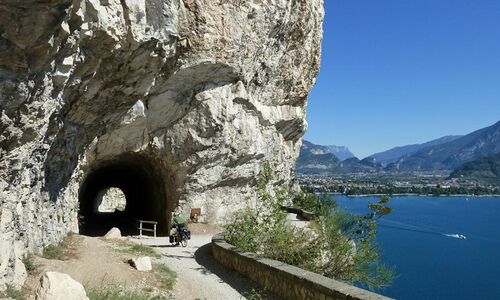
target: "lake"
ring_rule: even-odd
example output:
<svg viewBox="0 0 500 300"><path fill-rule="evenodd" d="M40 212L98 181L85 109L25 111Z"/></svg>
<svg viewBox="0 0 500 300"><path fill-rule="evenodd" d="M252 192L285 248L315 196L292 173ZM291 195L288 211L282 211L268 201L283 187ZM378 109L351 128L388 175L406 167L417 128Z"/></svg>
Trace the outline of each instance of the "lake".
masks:
<svg viewBox="0 0 500 300"><path fill-rule="evenodd" d="M500 197L475 197L455 196L451 197L411 196L397 196L390 199L389 206L394 209L390 214L382 218L379 223L377 238L381 246L383 262L396 268L397 277L391 286L376 292L397 299L500 299ZM378 200L378 197L352 197L333 195L338 204L347 211L357 214L368 213L367 204ZM466 239L457 238L457 234L464 235Z"/></svg>

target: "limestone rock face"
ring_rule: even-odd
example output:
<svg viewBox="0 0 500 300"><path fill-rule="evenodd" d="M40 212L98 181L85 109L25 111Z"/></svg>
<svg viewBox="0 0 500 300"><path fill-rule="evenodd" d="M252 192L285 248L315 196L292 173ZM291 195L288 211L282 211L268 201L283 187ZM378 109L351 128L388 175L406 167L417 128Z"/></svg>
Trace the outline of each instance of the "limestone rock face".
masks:
<svg viewBox="0 0 500 300"><path fill-rule="evenodd" d="M107 188L100 191L97 195L96 199L96 203L99 203L98 210L100 212L113 212L117 210L120 211L124 211L126 206L126 197L122 190L118 188L110 187L112 188Z"/></svg>
<svg viewBox="0 0 500 300"><path fill-rule="evenodd" d="M166 202L136 216L152 220L156 212L163 216L179 206L188 216L191 208L201 208L209 222L221 222L225 214L255 198L255 179L263 162L269 162L275 171L275 184L290 185L293 177L293 169L306 125L305 112L307 95L313 84L319 67L323 12L322 0L237 1L233 0L74 0L24 1L0 0L0 250L0 290L7 283L19 284L25 274L20 258L26 250L39 251L44 246L58 241L70 231L79 232L78 214L92 212L93 206L84 207L81 199L94 198L93 190L100 182L108 187L113 186L112 177L120 177L120 188L135 185L137 177L144 179L132 189L124 192L127 198L137 198L132 206L137 212L141 206L153 206L162 201ZM168 222L160 219L159 228L165 228ZM154 200L142 199L143 194Z"/></svg>

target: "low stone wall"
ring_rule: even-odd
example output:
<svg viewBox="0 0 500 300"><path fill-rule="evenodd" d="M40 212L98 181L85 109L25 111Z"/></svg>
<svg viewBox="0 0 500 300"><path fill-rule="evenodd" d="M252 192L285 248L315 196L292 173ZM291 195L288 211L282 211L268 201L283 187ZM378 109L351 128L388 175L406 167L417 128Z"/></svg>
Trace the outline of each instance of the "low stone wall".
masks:
<svg viewBox="0 0 500 300"><path fill-rule="evenodd" d="M370 299L385 300L391 299L314 273L278 261L261 257L253 253L244 253L234 246L225 242L223 233L221 233L216 235L212 239L212 253L214 257L218 262L227 267L245 275L260 285L267 290L286 299L310 299L325 300L330 299L341 300L366 300Z"/></svg>
<svg viewBox="0 0 500 300"><path fill-rule="evenodd" d="M315 213L306 211L300 208L284 206L282 206L282 209L289 213L294 213L306 220L309 221L317 217Z"/></svg>

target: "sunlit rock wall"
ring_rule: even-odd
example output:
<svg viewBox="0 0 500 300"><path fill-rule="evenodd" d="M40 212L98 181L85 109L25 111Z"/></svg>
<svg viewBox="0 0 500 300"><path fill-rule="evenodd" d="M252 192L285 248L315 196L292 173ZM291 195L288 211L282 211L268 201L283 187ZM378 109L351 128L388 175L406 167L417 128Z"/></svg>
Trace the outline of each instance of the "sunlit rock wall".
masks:
<svg viewBox="0 0 500 300"><path fill-rule="evenodd" d="M91 170L121 154L131 152L139 153L161 170L173 205L188 212L191 207L200 207L210 222L220 222L226 213L255 198L253 187L262 162L269 161L276 172L276 184L290 185L302 135L306 127L305 110L307 95L313 84L319 67L323 11L322 0L284 0L262 1L216 0L22 0L0 0L0 289L7 283L19 286L26 275L20 257L27 251L39 251L43 246L60 240L68 231L78 231L78 193L82 181Z"/></svg>

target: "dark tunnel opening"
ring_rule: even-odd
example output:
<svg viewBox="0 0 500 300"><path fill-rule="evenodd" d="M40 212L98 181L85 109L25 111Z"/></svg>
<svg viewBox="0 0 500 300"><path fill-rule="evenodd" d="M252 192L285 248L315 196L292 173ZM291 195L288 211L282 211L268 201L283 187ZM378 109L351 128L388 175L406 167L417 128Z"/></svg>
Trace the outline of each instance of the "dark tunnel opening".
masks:
<svg viewBox="0 0 500 300"><path fill-rule="evenodd" d="M79 217L79 230L81 234L92 236L102 236L113 227L119 228L123 235L138 235L138 220L158 221L157 235L167 235L171 208L168 202L165 182L161 173L147 158L136 154L126 154L114 159L100 164L89 172L80 188L79 195L80 208ZM101 203L99 195L105 190L112 187L120 189L125 196L126 202L124 211L116 210L109 212L100 212L98 208Z"/></svg>

